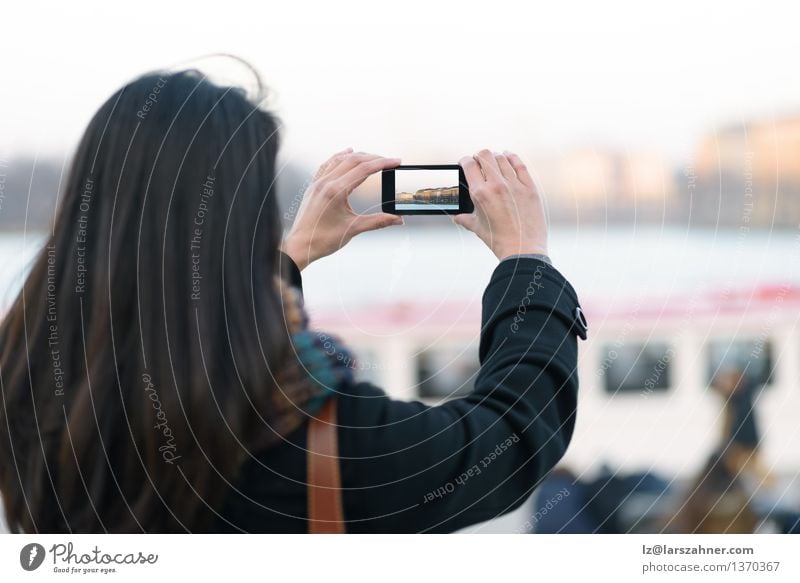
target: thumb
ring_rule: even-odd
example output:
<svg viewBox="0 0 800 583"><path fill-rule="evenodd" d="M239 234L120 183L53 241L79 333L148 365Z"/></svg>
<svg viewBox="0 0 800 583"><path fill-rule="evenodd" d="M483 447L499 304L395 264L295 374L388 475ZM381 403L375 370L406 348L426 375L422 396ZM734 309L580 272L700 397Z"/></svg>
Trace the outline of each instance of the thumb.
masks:
<svg viewBox="0 0 800 583"><path fill-rule="evenodd" d="M376 213L368 215L361 215L355 222L353 227L356 234L379 229L395 225L402 225L404 222L401 216L387 213Z"/></svg>
<svg viewBox="0 0 800 583"><path fill-rule="evenodd" d="M459 225L472 232L476 232L478 225L478 220L475 214L467 213L461 214L453 215L452 219L455 224Z"/></svg>

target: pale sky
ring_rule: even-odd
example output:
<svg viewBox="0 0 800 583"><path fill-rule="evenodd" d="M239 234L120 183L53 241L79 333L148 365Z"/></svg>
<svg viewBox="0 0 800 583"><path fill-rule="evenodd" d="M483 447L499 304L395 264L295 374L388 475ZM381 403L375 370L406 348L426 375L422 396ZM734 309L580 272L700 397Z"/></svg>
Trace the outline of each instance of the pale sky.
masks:
<svg viewBox="0 0 800 583"><path fill-rule="evenodd" d="M129 79L151 69L176 65L213 52L233 53L252 61L273 89L273 106L286 124L284 156L313 163L346 146L399 157L409 163L447 163L482 147L515 149L525 156L549 155L577 146L654 150L678 161L690 158L700 136L721 125L800 112L800 79L794 62L800 53L797 11L791 2L513 2L350 2L244 2L234 1L43 2L15 0L4 5L0 43L0 157L21 154L60 155L72 149L91 115L110 94Z"/></svg>
<svg viewBox="0 0 800 583"><path fill-rule="evenodd" d="M458 170L406 170L395 172L395 188L396 192L408 192L413 194L418 190L424 188L435 188L453 186L458 185L459 178L458 174Z"/></svg>

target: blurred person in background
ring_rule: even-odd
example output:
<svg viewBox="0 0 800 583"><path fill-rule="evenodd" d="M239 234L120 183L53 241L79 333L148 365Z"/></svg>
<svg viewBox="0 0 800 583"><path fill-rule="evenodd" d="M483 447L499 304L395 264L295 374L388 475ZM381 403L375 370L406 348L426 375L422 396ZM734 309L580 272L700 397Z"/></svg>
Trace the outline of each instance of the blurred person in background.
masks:
<svg viewBox="0 0 800 583"><path fill-rule="evenodd" d="M731 366L724 369L715 377L712 386L724 401L723 406L723 424L719 452L729 471L734 475L741 475L759 485L772 483L772 478L760 457L760 446L761 434L756 416L755 403L760 386L743 368Z"/></svg>
<svg viewBox="0 0 800 583"><path fill-rule="evenodd" d="M740 366L725 366L714 377L711 386L723 400L722 421L722 430L719 444L698 476L690 486L685 500L676 517L675 526L679 532L714 533L753 533L761 520L758 501L765 496L760 490L764 487L772 484L772 478L762 462L759 454L760 432L755 412L755 401L760 385Z"/></svg>
<svg viewBox="0 0 800 583"><path fill-rule="evenodd" d="M741 477L731 470L729 466L719 454L715 453L709 459L698 476L690 485L685 498L674 518L667 523L666 530L678 533L715 534L745 534L755 532L759 518L751 502L751 495L742 483Z"/></svg>
<svg viewBox="0 0 800 583"><path fill-rule="evenodd" d="M398 165L401 160L345 150L323 163L306 193L292 229L284 239L275 192L279 121L236 88L215 85L197 72L147 74L115 92L93 117L75 153L54 228L0 329L0 459L0 490L9 528L14 532L190 532L203 531L308 532L306 428L310 419L335 403L343 511L347 532L445 532L490 519L518 507L565 452L574 428L577 394L577 338L587 334L574 289L549 261L543 206L529 173L519 156L482 151L461 161L477 211L454 220L483 239L499 261L483 296L479 369L471 394L434 407L389 399L377 386L353 380L345 347L310 329L303 307L301 270L367 231L403 223L399 217L385 214L357 215L347 202L351 192L373 174Z"/></svg>

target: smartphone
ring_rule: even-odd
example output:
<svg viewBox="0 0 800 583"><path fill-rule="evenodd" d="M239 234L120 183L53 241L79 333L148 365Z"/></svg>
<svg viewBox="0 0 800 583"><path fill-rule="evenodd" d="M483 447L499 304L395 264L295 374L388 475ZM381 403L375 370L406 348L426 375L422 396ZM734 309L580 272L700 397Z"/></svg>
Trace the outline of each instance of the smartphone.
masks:
<svg viewBox="0 0 800 583"><path fill-rule="evenodd" d="M470 213L474 210L469 194L468 187L462 168L456 164L450 165L405 165L382 171L382 211L388 213L402 215L432 215Z"/></svg>

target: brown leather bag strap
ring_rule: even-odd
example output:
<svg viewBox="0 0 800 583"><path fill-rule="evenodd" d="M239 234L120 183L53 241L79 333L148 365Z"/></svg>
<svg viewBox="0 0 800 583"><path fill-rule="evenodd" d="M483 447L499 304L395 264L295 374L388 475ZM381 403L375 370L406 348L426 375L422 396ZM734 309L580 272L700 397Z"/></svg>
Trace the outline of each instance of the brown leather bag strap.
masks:
<svg viewBox="0 0 800 583"><path fill-rule="evenodd" d="M336 399L332 397L328 399L316 416L311 418L308 425L307 446L308 451L307 464L307 475L309 532L317 534L339 534L345 532L338 451L336 416Z"/></svg>

